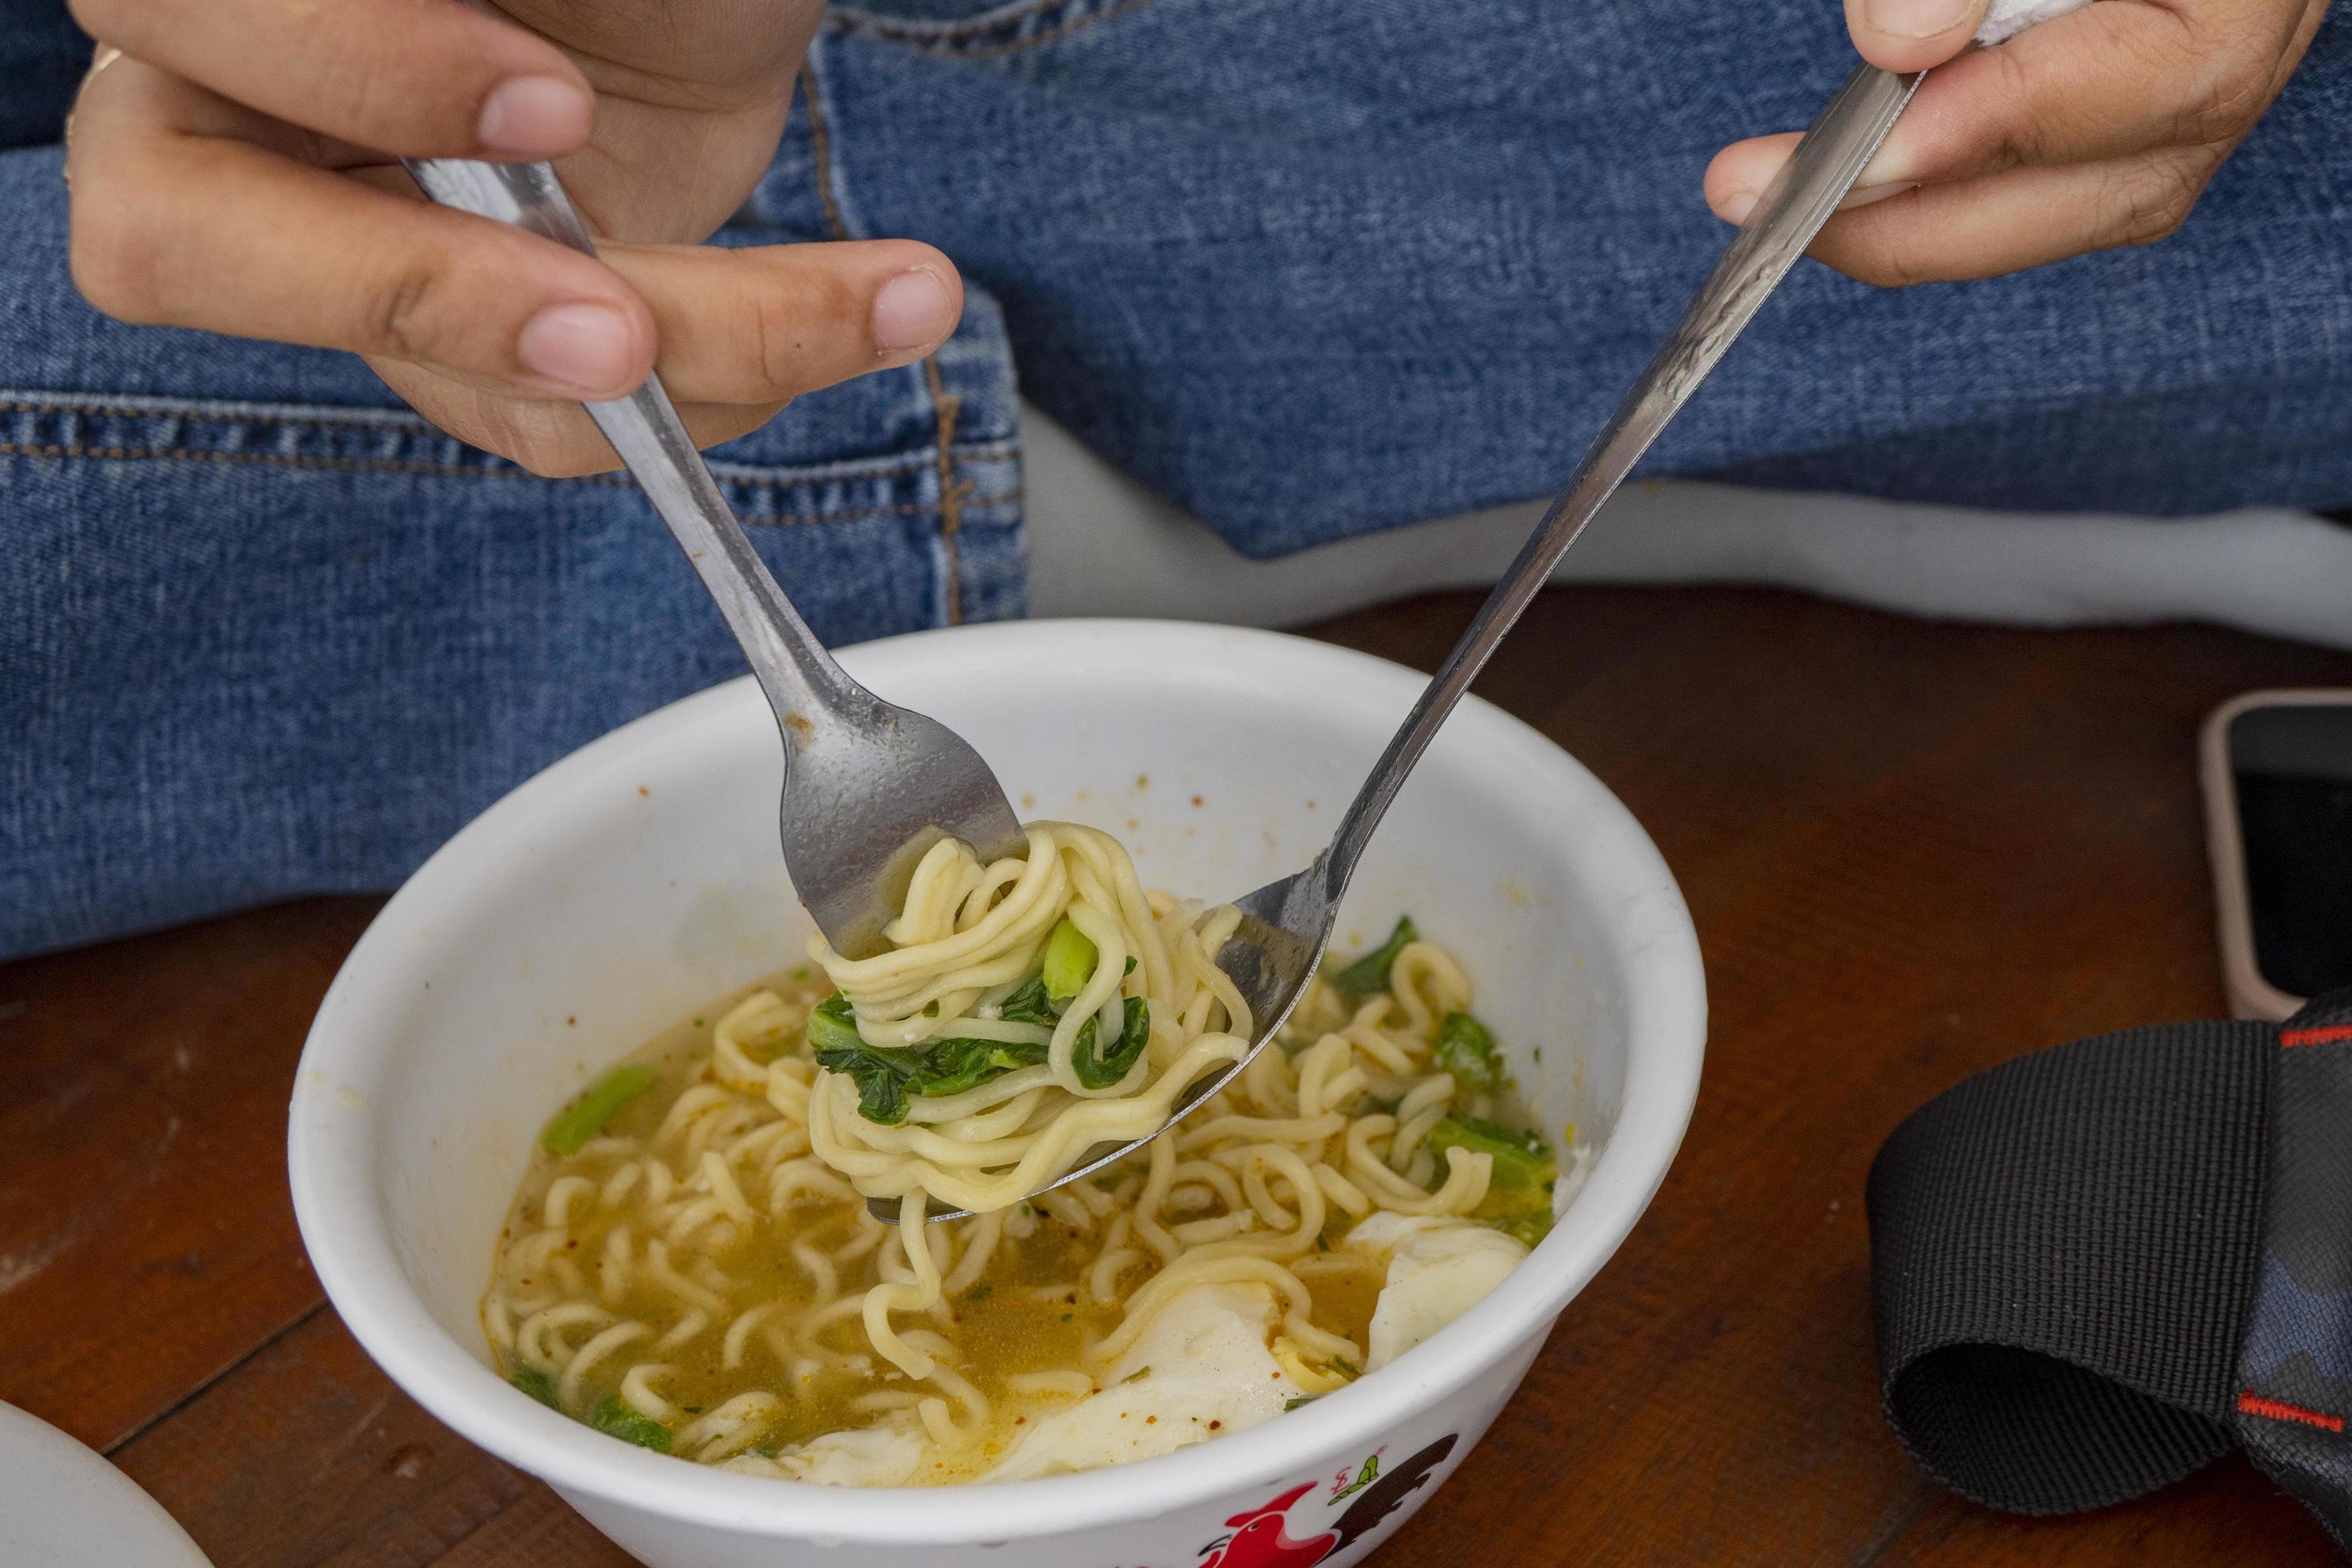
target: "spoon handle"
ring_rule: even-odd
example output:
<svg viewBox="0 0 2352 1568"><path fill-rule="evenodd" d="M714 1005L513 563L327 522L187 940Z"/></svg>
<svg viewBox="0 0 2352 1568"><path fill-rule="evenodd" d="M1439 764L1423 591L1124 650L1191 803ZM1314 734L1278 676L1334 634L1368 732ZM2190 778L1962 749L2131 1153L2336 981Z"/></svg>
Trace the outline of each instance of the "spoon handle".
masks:
<svg viewBox="0 0 2352 1568"><path fill-rule="evenodd" d="M1671 334L1612 416L1407 717L1351 804L1321 862L1328 898L1336 905L1374 827L1443 722L1564 553L1755 314L1848 193L1912 96L1923 73L1899 77L1866 64L1855 70L1824 108L1729 245Z"/></svg>
<svg viewBox="0 0 2352 1568"><path fill-rule="evenodd" d="M656 374L626 398L583 405L672 532L718 605L786 731L788 752L807 731L793 724L794 716L814 726L875 700L844 672L793 605L750 542ZM550 164L405 159L404 165L426 195L437 203L509 225L594 256L593 241Z"/></svg>

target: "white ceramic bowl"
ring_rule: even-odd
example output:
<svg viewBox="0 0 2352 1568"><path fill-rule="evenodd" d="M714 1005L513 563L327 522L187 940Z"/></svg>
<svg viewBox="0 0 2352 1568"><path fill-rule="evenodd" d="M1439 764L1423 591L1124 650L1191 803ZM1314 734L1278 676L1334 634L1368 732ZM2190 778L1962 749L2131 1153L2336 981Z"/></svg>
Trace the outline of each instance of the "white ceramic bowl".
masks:
<svg viewBox="0 0 2352 1568"><path fill-rule="evenodd" d="M354 949L316 1016L291 1101L289 1157L295 1209L321 1282L353 1334L401 1387L467 1438L549 1482L599 1529L655 1568L817 1563L845 1568L1097 1568L1139 1563L1250 1568L1283 1531L1288 1568L1360 1561L1453 1470L1520 1380L1557 1315L1622 1241L1659 1184L1681 1138L1698 1083L1706 1018L1694 927L1670 872L1637 823L1590 773L1537 732L1474 698L1453 717L1399 798L1361 868L1340 939L1378 938L1401 909L1464 957L1516 1074L1554 1133L1570 1124L1601 1150L1587 1184L1528 1263L1464 1318L1375 1375L1263 1426L1116 1470L992 1486L874 1493L758 1479L663 1458L602 1436L511 1389L492 1371L476 1314L498 1231L541 1121L603 1065L720 994L796 958L807 927L782 871L774 826L782 752L774 723L748 678L671 705L581 750L513 792L455 837L405 884ZM1124 837L1150 884L1227 898L1308 861L1423 679L1370 657L1273 634L1181 624L1057 621L927 633L848 649L842 662L880 693L951 723L990 760L1025 816L1090 821ZM1331 1496L1377 1451L1384 1480L1336 1502Z"/></svg>

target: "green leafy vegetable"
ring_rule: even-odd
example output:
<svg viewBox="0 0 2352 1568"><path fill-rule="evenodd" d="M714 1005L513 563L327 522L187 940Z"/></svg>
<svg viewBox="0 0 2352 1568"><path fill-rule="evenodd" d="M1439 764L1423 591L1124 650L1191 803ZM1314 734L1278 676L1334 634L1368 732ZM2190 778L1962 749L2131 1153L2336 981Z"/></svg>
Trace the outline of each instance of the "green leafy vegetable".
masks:
<svg viewBox="0 0 2352 1568"><path fill-rule="evenodd" d="M941 1097L961 1092L1020 1067L1043 1063L1048 1055L1046 1045L958 1037L916 1049L923 1063L907 1079L906 1089L908 1094Z"/></svg>
<svg viewBox="0 0 2352 1568"><path fill-rule="evenodd" d="M573 1154L602 1131L613 1119L658 1080L659 1071L649 1065L631 1064L614 1068L548 1122L541 1138L545 1151L561 1157Z"/></svg>
<svg viewBox="0 0 2352 1568"><path fill-rule="evenodd" d="M510 1374L509 1381L513 1386L551 1409L560 1410L554 1376L542 1369L530 1366L520 1366Z"/></svg>
<svg viewBox="0 0 2352 1568"><path fill-rule="evenodd" d="M1062 1010L1048 993L1045 976L1042 971L1007 995L999 1005L999 1017L1007 1022L1036 1024L1050 1026L1058 1022ZM1130 954L1126 962L1124 973L1132 974L1138 966L1137 958Z"/></svg>
<svg viewBox="0 0 2352 1568"><path fill-rule="evenodd" d="M923 1064L920 1053L908 1048L870 1047L857 1029L852 1006L844 994L836 992L820 1002L808 1019L807 1034L813 1055L822 1068L848 1075L859 1091L861 1114L869 1121L887 1125L901 1123L907 1115L907 1082Z"/></svg>
<svg viewBox="0 0 2352 1568"><path fill-rule="evenodd" d="M917 1047L874 1047L858 1034L848 1001L836 992L813 1012L807 1027L813 1053L820 1067L849 1076L859 1090L861 1116L878 1124L896 1125L906 1120L908 1095L944 1096L961 1092L1017 1068L1044 1062L1047 1053L1045 1045L957 1037Z"/></svg>
<svg viewBox="0 0 2352 1568"><path fill-rule="evenodd" d="M1453 1115L1439 1122L1427 1138L1427 1146L1436 1152L1453 1145L1496 1155L1498 1176L1507 1162L1517 1167L1552 1164L1552 1157L1541 1137L1470 1115Z"/></svg>
<svg viewBox="0 0 2352 1568"><path fill-rule="evenodd" d="M906 1086L914 1070L915 1053L901 1048L861 1047L854 1050L822 1050L814 1058L824 1069L848 1074L858 1089L861 1114L866 1120L887 1126L903 1122L908 1111Z"/></svg>
<svg viewBox="0 0 2352 1568"><path fill-rule="evenodd" d="M806 1027L807 1036L813 1053L865 1049L866 1044L857 1028L852 1005L845 994L835 992L819 1003L810 1016Z"/></svg>
<svg viewBox="0 0 2352 1568"><path fill-rule="evenodd" d="M1066 917L1053 928L1044 952L1041 978L1046 995L1057 1005L1066 1005L1082 990L1094 973L1098 957L1097 946Z"/></svg>
<svg viewBox="0 0 2352 1568"><path fill-rule="evenodd" d="M1307 1394L1291 1398L1286 1401L1284 1407L1285 1414L1290 1412L1314 1402L1319 1395Z"/></svg>
<svg viewBox="0 0 2352 1568"><path fill-rule="evenodd" d="M1457 1115L1444 1119L1429 1134L1425 1146L1438 1157L1441 1172L1446 1164L1444 1151L1455 1147L1493 1155L1488 1191L1473 1215L1532 1247L1548 1233L1553 1222L1552 1194L1558 1173L1557 1162L1541 1138L1475 1117Z"/></svg>
<svg viewBox="0 0 2352 1568"><path fill-rule="evenodd" d="M1452 1075L1462 1090L1491 1093L1502 1088L1505 1080L1498 1047L1493 1036L1471 1013L1457 1011L1445 1015L1436 1037L1433 1053L1436 1065Z"/></svg>
<svg viewBox="0 0 2352 1568"><path fill-rule="evenodd" d="M643 1447L667 1454L672 1449L672 1434L662 1423L630 1407L615 1396L609 1397L594 1407L587 1418L587 1424L601 1432Z"/></svg>
<svg viewBox="0 0 2352 1568"><path fill-rule="evenodd" d="M1088 1017L1075 1040L1072 1063L1076 1075L1087 1089L1104 1089L1122 1081L1150 1042L1150 1027L1148 1004L1144 999L1132 997L1125 999L1121 1037L1108 1054L1097 1054L1098 1017Z"/></svg>
<svg viewBox="0 0 2352 1568"><path fill-rule="evenodd" d="M1049 1026L1057 1021L1059 1016L1047 996L1043 973L1033 977L1007 996L1000 1005L999 1016L1005 1021L1045 1025Z"/></svg>
<svg viewBox="0 0 2352 1568"><path fill-rule="evenodd" d="M1367 995L1388 988L1393 962L1405 947L1418 939L1418 932L1410 915L1400 917L1389 938L1380 947L1365 954L1328 977L1331 985L1350 995Z"/></svg>

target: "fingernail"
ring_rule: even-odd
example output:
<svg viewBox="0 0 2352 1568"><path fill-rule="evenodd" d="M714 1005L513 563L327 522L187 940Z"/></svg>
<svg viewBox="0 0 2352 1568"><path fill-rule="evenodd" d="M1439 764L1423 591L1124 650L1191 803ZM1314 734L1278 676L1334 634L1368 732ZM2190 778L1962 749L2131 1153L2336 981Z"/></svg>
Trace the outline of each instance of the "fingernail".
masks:
<svg viewBox="0 0 2352 1568"><path fill-rule="evenodd" d="M1853 189L1840 205L1839 211L1849 211L1874 204L1920 188L1920 181L1894 181Z"/></svg>
<svg viewBox="0 0 2352 1568"><path fill-rule="evenodd" d="M601 304L576 302L545 307L528 321L518 340L518 358L528 370L572 391L609 397L622 392L631 371L632 332L626 317L615 308Z"/></svg>
<svg viewBox="0 0 2352 1568"><path fill-rule="evenodd" d="M1759 192L1739 190L1727 193L1716 209L1718 216L1736 226L1743 225L1752 212L1759 199Z"/></svg>
<svg viewBox="0 0 2352 1568"><path fill-rule="evenodd" d="M509 79L495 87L483 102L477 131L485 152L520 158L549 157L573 150L588 138L593 108L586 94L573 82L555 77L531 76Z"/></svg>
<svg viewBox="0 0 2352 1568"><path fill-rule="evenodd" d="M950 294L940 279L931 269L919 268L901 273L887 281L877 294L872 309L872 329L877 348L886 355L927 348L945 337L954 327L954 314Z"/></svg>
<svg viewBox="0 0 2352 1568"><path fill-rule="evenodd" d="M1970 0L1865 0L1864 17L1870 26L1882 33L1897 37L1924 38L1939 35L1960 24L1970 10Z"/></svg>

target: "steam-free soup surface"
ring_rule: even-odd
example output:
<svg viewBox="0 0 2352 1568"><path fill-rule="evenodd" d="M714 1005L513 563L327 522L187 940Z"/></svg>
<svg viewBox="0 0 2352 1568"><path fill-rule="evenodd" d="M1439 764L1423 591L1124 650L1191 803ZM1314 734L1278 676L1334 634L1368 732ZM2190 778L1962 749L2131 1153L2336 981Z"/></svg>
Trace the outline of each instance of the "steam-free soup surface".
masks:
<svg viewBox="0 0 2352 1568"><path fill-rule="evenodd" d="M1144 1456L1258 1422L1346 1384L1507 1273L1550 1220L1552 1164L1541 1141L1492 1121L1521 1121L1489 1038L1469 1040L1468 983L1452 959L1425 942L1394 941L1372 991L1318 982L1279 1043L1177 1133L1102 1174L1004 1211L925 1228L942 1288L935 1308L891 1319L867 1292L915 1279L898 1238L810 1148L808 1016L831 988L820 972L797 967L680 1024L630 1057L550 1126L509 1215L482 1315L499 1368L526 1393L630 1442L754 1473L856 1485L925 1484L1043 1473Z"/></svg>

